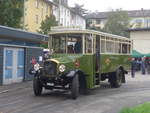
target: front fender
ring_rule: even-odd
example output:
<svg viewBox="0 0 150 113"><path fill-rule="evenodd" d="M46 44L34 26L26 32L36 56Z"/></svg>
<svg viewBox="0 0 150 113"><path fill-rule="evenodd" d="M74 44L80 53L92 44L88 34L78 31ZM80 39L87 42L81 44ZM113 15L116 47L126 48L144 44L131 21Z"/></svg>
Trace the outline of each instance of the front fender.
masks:
<svg viewBox="0 0 150 113"><path fill-rule="evenodd" d="M29 71L30 76L31 75L35 75L36 73L36 72L32 67Z"/></svg>
<svg viewBox="0 0 150 113"><path fill-rule="evenodd" d="M71 70L67 75L66 73L66 77L74 77L75 75L79 70Z"/></svg>

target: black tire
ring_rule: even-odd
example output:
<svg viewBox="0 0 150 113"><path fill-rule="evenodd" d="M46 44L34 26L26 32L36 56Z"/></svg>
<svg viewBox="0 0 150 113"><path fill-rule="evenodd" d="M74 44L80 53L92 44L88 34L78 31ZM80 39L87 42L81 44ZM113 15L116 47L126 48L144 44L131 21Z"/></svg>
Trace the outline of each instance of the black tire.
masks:
<svg viewBox="0 0 150 113"><path fill-rule="evenodd" d="M79 78L78 80L79 75L77 74L76 73L72 80L71 87L71 98L73 99L77 99L77 98L79 94Z"/></svg>
<svg viewBox="0 0 150 113"><path fill-rule="evenodd" d="M116 71L114 75L114 77L113 75L111 81L110 79L110 84L112 88L118 88L122 85L122 81L123 73L120 69Z"/></svg>
<svg viewBox="0 0 150 113"><path fill-rule="evenodd" d="M81 75L83 76L79 76L79 93L83 95L87 95L88 93L87 86L86 79L85 75Z"/></svg>
<svg viewBox="0 0 150 113"><path fill-rule="evenodd" d="M34 77L33 83L33 87L34 95L36 96L40 96L42 92L42 85L38 77Z"/></svg>

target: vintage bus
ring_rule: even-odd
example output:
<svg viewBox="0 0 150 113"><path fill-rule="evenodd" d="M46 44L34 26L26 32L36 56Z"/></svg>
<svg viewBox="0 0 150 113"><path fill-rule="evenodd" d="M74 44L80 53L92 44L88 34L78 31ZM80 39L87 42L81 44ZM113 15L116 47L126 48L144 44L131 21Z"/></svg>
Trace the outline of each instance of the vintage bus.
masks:
<svg viewBox="0 0 150 113"><path fill-rule="evenodd" d="M101 81L108 79L108 81L112 87L117 88L121 86L125 81L125 75L130 67L130 62L129 60L131 48L131 40L128 38L97 31L77 28L53 28L53 30L49 33L49 37L48 42L50 53L50 58L43 61L43 65L40 67L38 63L34 65L35 71L32 71L35 75L33 83L33 87L35 95L41 95L42 88L53 90L54 89L62 89L70 91L71 97L74 99L76 99L79 93L84 94L87 92L87 89L91 89L97 87L101 85Z"/></svg>

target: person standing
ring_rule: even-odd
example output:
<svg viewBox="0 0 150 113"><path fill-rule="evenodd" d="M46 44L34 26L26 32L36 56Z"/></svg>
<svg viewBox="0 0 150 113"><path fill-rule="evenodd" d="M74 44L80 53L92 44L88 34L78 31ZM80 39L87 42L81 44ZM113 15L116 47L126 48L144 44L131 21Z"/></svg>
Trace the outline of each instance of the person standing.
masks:
<svg viewBox="0 0 150 113"><path fill-rule="evenodd" d="M77 42L75 44L74 49L75 53L81 53L82 51L81 46L82 48L82 42L80 38L77 38Z"/></svg>
<svg viewBox="0 0 150 113"><path fill-rule="evenodd" d="M145 67L146 69L145 61L145 57L146 59L145 55L143 58L142 56L141 65L141 70L143 75L145 75Z"/></svg>
<svg viewBox="0 0 150 113"><path fill-rule="evenodd" d="M147 73L150 74L150 57L148 57L147 60L146 64L147 62Z"/></svg>
<svg viewBox="0 0 150 113"><path fill-rule="evenodd" d="M135 58L132 58L131 61L131 77L134 78L135 76L136 66L136 62Z"/></svg>

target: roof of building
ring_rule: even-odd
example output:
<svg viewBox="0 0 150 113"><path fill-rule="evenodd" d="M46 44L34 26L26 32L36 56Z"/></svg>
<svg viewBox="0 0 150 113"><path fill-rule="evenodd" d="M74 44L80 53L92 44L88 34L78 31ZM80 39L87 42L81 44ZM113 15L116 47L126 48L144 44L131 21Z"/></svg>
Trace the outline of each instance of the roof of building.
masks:
<svg viewBox="0 0 150 113"><path fill-rule="evenodd" d="M0 25L0 37L15 38L25 40L33 41L38 42L42 42L40 43L45 42L48 40L48 36L47 35L43 35L38 33L28 32L24 30L12 28L13 27L8 27Z"/></svg>
<svg viewBox="0 0 150 113"><path fill-rule="evenodd" d="M43 0L46 2L50 4L54 4L52 1L48 0Z"/></svg>
<svg viewBox="0 0 150 113"><path fill-rule="evenodd" d="M127 31L131 32L140 31L150 31L150 28L135 28L133 29L128 29Z"/></svg>
<svg viewBox="0 0 150 113"><path fill-rule="evenodd" d="M142 9L141 10L137 10L127 11L128 15L130 16L128 17L150 17L150 10L146 10ZM98 12L94 13L90 13L85 16L87 19L104 19L108 18L108 17L111 12Z"/></svg>

